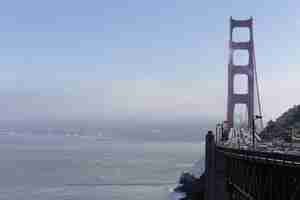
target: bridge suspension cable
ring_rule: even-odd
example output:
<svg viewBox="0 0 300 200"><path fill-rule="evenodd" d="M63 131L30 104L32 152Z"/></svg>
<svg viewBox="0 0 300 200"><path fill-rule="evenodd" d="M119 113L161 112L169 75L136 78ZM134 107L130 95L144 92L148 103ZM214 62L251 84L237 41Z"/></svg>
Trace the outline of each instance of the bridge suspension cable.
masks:
<svg viewBox="0 0 300 200"><path fill-rule="evenodd" d="M259 85L257 73L256 62L255 53L255 49L253 45L253 65L254 69L255 83L256 95L258 106L258 115L261 116L262 116L262 107L261 103ZM264 126L263 123L263 119L259 119L260 126L259 129L262 130ZM254 43L253 44L254 46Z"/></svg>

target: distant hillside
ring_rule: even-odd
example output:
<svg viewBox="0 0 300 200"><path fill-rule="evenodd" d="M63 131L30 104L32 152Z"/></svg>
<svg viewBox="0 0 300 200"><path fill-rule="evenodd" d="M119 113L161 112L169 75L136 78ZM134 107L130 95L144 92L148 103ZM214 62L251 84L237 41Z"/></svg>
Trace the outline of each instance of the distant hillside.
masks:
<svg viewBox="0 0 300 200"><path fill-rule="evenodd" d="M267 123L267 125L261 134L264 139L270 139L275 137L286 138L288 133L288 130L291 128L299 128L300 130L300 105L296 105L289 109L285 112L278 118L274 121L272 120Z"/></svg>

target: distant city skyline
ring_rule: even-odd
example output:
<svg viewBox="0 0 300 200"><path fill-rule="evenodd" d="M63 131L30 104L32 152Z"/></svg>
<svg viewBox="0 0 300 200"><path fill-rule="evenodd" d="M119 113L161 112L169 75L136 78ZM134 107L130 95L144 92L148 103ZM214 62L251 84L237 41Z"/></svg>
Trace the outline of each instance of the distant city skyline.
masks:
<svg viewBox="0 0 300 200"><path fill-rule="evenodd" d="M300 14L298 10L300 2L296 1L194 1L160 1L120 0L100 1L92 0L82 1L60 0L44 1L32 0L22 1L12 0L3 2L0 11L0 120L114 120L188 120L213 119L220 120L225 119L226 105L226 78L228 58L229 22L230 15L237 19L254 18L254 37L257 66L263 110L265 120L274 119L287 109L300 102L299 86L300 60L298 53L300 46Z"/></svg>

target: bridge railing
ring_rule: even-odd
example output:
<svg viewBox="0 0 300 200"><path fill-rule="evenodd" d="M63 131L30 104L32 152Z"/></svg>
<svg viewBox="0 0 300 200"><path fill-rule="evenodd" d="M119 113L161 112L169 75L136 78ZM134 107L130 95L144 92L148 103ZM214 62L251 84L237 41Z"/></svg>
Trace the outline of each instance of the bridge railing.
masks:
<svg viewBox="0 0 300 200"><path fill-rule="evenodd" d="M223 157L225 160L225 180L227 187L228 199L237 200L242 200L246 199L250 200L296 200L300 199L300 155L294 155L272 152L264 152L252 150L236 149L216 145L215 149L217 158Z"/></svg>
<svg viewBox="0 0 300 200"><path fill-rule="evenodd" d="M280 164L292 164L296 167L300 167L300 156L298 155L286 154L282 153L270 152L258 151L252 150L246 149L248 150L242 149L235 149L217 145L216 148L217 151L225 154L225 156L234 157L234 158L253 159L257 160L257 162L272 162Z"/></svg>

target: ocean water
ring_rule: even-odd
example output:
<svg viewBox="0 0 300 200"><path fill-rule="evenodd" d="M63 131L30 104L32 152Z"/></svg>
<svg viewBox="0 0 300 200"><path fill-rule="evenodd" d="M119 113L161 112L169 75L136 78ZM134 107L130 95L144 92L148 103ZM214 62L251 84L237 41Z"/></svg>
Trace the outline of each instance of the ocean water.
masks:
<svg viewBox="0 0 300 200"><path fill-rule="evenodd" d="M203 145L200 141L190 142L167 142L101 138L94 137L56 136L8 135L0 135L0 200L151 200L168 199L169 191L176 183L181 172L190 169L195 161L199 160L203 155Z"/></svg>

